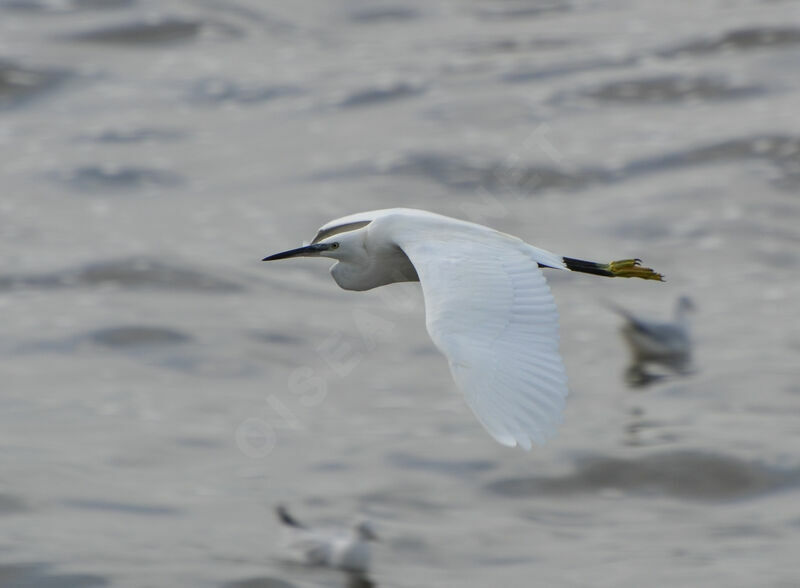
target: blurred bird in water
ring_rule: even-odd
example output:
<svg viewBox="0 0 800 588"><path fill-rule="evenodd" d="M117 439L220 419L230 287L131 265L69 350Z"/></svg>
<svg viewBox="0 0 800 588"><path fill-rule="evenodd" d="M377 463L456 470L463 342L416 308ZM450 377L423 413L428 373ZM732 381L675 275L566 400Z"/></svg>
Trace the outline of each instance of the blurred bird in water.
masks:
<svg viewBox="0 0 800 588"><path fill-rule="evenodd" d="M362 291L397 282L420 281L425 300L427 329L434 343L448 358L452 376L481 424L501 444L531 449L532 442L543 443L560 424L567 394L567 379L558 347L558 313L541 267L611 277L631 277L661 281L663 276L633 259L600 263L562 256L528 244L518 238L481 225L419 210L397 208L360 213L337 219L322 226L309 245L268 256L264 261L301 257L324 257L336 260L330 271L336 283L344 289Z"/></svg>
<svg viewBox="0 0 800 588"><path fill-rule="evenodd" d="M646 368L653 365L659 365L676 374L685 375L692 371L692 346L689 319L689 315L694 309L694 303L686 296L681 296L676 302L673 321L654 321L641 318L614 304L609 304L610 308L622 316L626 320L621 329L621 333L631 352L631 363L626 370L626 381L633 387L641 387L664 378L664 374L648 372Z"/></svg>
<svg viewBox="0 0 800 588"><path fill-rule="evenodd" d="M296 563L314 566L324 566L336 568L355 574L366 574L369 569L371 557L370 543L379 540L372 525L368 520L358 519L351 528L329 529L317 529L306 526L293 517L282 504L275 508L276 515L283 528L284 534L283 546L285 558Z"/></svg>

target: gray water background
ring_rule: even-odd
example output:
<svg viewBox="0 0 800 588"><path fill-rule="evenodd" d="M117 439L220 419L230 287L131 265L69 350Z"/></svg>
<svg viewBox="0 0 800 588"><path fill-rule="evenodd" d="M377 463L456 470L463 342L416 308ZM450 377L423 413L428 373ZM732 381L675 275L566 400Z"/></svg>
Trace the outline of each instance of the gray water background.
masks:
<svg viewBox="0 0 800 588"><path fill-rule="evenodd" d="M338 572L287 567L279 558L272 507L281 501L310 522L341 523L360 513L371 517L382 535L370 579L379 586L668 586L800 586L800 277L800 4L796 2L487 1L378 3L350 1L1 0L0 16L0 586L63 588L90 586L341 586L350 581ZM454 388L445 363L425 333L423 301L416 285L397 285L362 294L340 291L320 260L262 264L261 257L308 241L323 222L353 212L393 206L419 207L491 225L561 254L603 261L637 255L668 276L665 284L552 272L548 275L561 315L562 349L572 388L563 426L554 441L529 453L502 447L485 434ZM681 293L695 299L696 374L631 392L621 378L628 359L607 299L651 317L666 316Z"/></svg>

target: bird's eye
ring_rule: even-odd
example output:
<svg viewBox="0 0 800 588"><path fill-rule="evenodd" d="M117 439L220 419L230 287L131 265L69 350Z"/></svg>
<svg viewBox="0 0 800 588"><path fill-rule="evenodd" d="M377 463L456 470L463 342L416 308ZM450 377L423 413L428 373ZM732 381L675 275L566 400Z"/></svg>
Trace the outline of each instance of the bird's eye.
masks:
<svg viewBox="0 0 800 588"><path fill-rule="evenodd" d="M338 242L334 242L330 245L330 249L334 250L339 248L339 244Z"/></svg>

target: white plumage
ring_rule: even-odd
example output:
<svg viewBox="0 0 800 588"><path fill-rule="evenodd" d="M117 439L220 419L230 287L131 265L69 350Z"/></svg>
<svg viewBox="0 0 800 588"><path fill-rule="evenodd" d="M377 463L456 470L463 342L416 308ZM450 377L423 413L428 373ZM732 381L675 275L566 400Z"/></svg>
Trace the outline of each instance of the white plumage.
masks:
<svg viewBox="0 0 800 588"><path fill-rule="evenodd" d="M479 421L496 440L505 445L531 448L531 440L541 444L552 434L560 421L567 394L567 379L558 348L558 316L549 288L539 267L535 249L499 233L485 235L478 243L466 234L455 244L433 234L422 241L405 242L402 247L417 268L425 299L427 329L433 341L448 359L452 375ZM436 250L452 252L442 257L436 255Z"/></svg>
<svg viewBox="0 0 800 588"><path fill-rule="evenodd" d="M479 421L499 443L530 449L532 442L543 443L560 424L568 390L566 374L558 348L558 312L540 266L602 275L658 279L662 277L632 260L602 264L566 258L528 244L517 238L481 225L419 210L389 209L350 215L325 224L310 245L264 258L269 261L297 256L322 256L338 260L331 268L332 277L343 289L364 290L395 282L420 280L425 300L427 329L434 343L448 359L453 378Z"/></svg>
<svg viewBox="0 0 800 588"><path fill-rule="evenodd" d="M277 506L276 514L282 525L283 536L282 540L283 558L289 561L306 565L332 567L359 574L367 574L371 560L370 542L377 541L378 537L369 521L362 519L349 528L328 529L324 528L310 528L299 522L282 506Z"/></svg>
<svg viewBox="0 0 800 588"><path fill-rule="evenodd" d="M648 366L659 365L681 375L689 374L692 369L692 346L689 315L694 309L694 305L690 298L682 296L676 300L673 321L662 321L642 318L633 314L629 311L613 304L609 306L625 319L621 333L631 352L631 364L626 371L626 378L633 386L642 385L658 379L658 375L650 374L645 370Z"/></svg>

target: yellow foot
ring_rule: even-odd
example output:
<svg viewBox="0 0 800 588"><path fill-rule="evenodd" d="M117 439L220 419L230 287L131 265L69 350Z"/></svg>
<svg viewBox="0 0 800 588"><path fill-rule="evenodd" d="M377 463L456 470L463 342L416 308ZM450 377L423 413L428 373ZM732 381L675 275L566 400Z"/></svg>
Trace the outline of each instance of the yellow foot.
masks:
<svg viewBox="0 0 800 588"><path fill-rule="evenodd" d="M634 277L651 280L664 281L662 274L656 272L650 268L641 266L641 259L624 259L610 262L605 268L615 277Z"/></svg>

